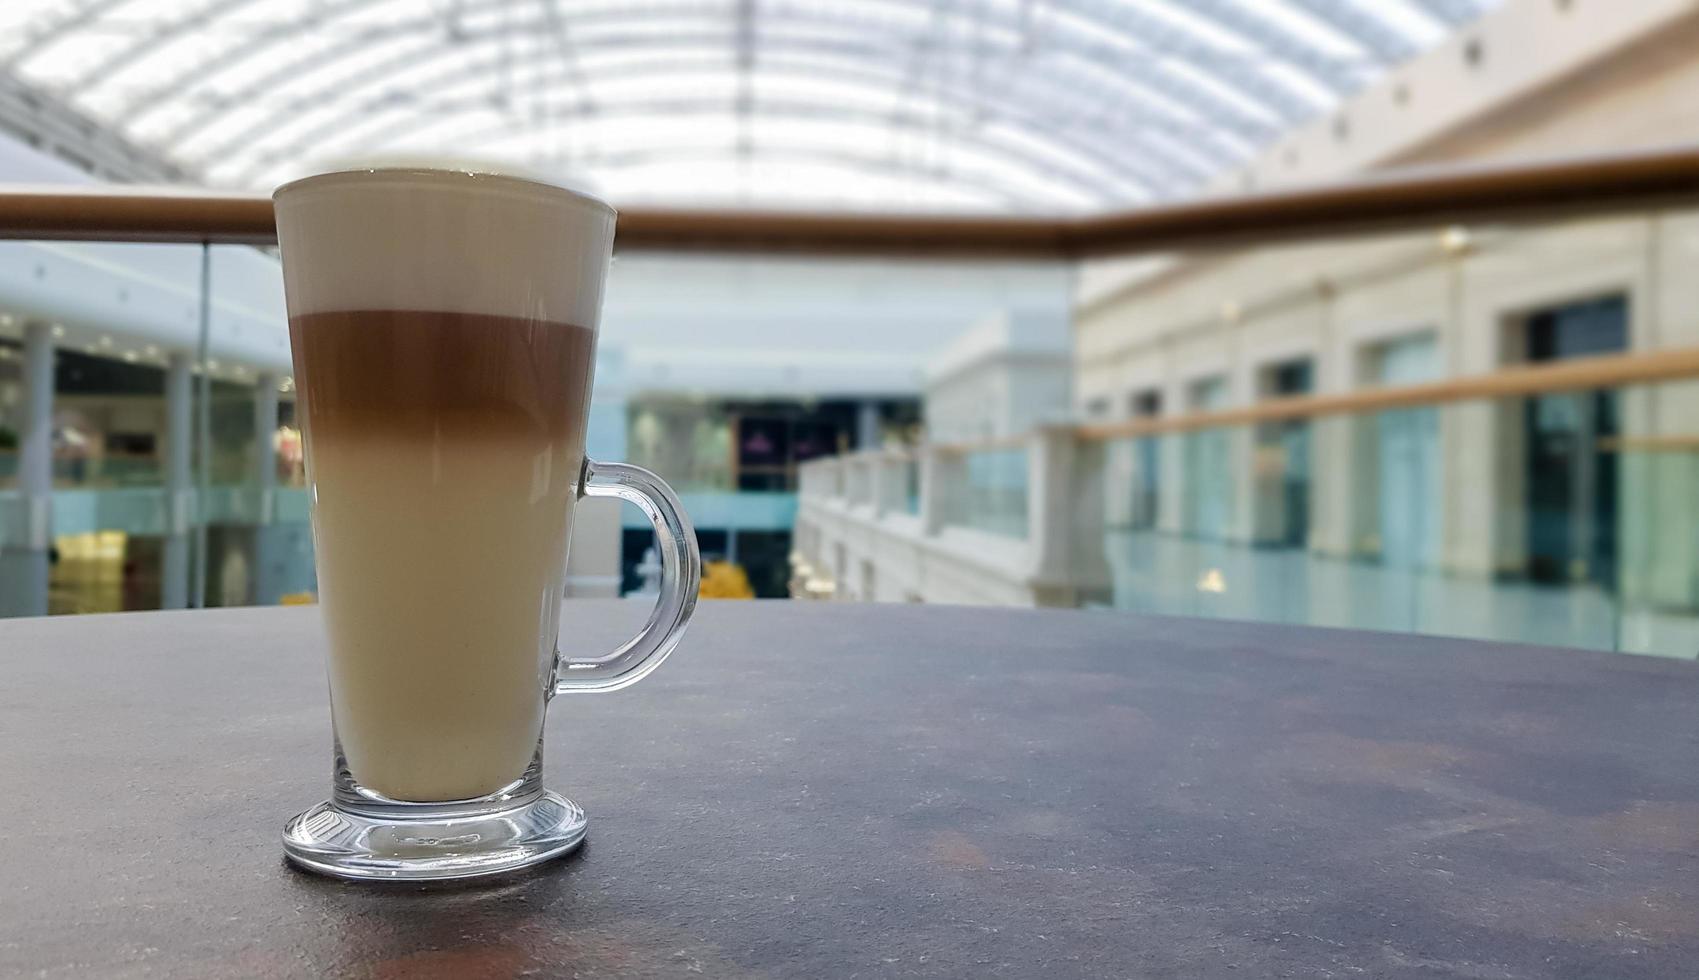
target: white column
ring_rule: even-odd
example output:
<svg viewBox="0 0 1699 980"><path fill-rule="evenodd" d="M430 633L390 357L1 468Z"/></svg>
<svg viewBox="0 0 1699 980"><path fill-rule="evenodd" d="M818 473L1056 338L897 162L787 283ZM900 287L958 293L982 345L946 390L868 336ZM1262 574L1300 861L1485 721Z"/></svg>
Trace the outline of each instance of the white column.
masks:
<svg viewBox="0 0 1699 980"><path fill-rule="evenodd" d="M161 608L180 609L189 607L190 545L190 519L194 494L191 471L193 376L191 355L180 352L171 353L166 373L165 489L167 510L161 569Z"/></svg>
<svg viewBox="0 0 1699 980"><path fill-rule="evenodd" d="M1069 427L1050 427L1037 430L1028 440L1028 516L1029 576L1039 606L1076 606L1085 593L1108 593L1111 577L1104 549L1106 503L1104 494L1106 452L1103 442L1080 440Z"/></svg>
<svg viewBox="0 0 1699 980"><path fill-rule="evenodd" d="M1247 424L1240 424L1225 428L1229 446L1229 473L1231 510L1223 539L1236 544L1252 544L1257 537L1257 510L1258 480L1256 461L1256 426ZM1249 406L1258 400L1256 371L1252 364L1240 362L1233 365L1228 376L1229 394L1228 407Z"/></svg>
<svg viewBox="0 0 1699 980"><path fill-rule="evenodd" d="M868 477L871 512L875 518L883 518L888 510L888 499L891 494L892 481L891 462L883 453L868 455L869 465Z"/></svg>
<svg viewBox="0 0 1699 980"><path fill-rule="evenodd" d="M51 548L52 436L54 357L50 325L32 322L25 327L22 373L24 397L23 430L19 454L19 508L14 523L0 539L5 545L0 551L0 616L46 615L48 608L49 553Z"/></svg>
<svg viewBox="0 0 1699 980"><path fill-rule="evenodd" d="M952 482L958 480L962 467L960 455L945 452L931 445L918 448L920 472L919 507L923 533L927 535L936 535L948 520L948 495Z"/></svg>
<svg viewBox="0 0 1699 980"><path fill-rule="evenodd" d="M1157 517L1157 529L1167 534L1180 534L1192 530L1188 525L1191 518L1191 509L1187 502L1187 494L1196 488L1191 487L1191 474L1187 472L1189 455L1186 451L1187 434L1169 432L1160 436L1157 450L1159 474ZM1170 356L1168 362L1169 380L1162 393L1164 414L1181 414L1192 411L1187 383L1175 374L1177 368Z"/></svg>
<svg viewBox="0 0 1699 980"><path fill-rule="evenodd" d="M277 380L273 375L261 373L256 379L254 397L254 424L256 444L253 478L255 484L268 498L276 483L276 449L274 441L278 423L278 397ZM269 523L269 507L262 506L262 512L265 516L264 522Z"/></svg>
<svg viewBox="0 0 1699 980"><path fill-rule="evenodd" d="M874 450L880 448L880 414L878 402L864 401L859 404L857 416L857 450Z"/></svg>

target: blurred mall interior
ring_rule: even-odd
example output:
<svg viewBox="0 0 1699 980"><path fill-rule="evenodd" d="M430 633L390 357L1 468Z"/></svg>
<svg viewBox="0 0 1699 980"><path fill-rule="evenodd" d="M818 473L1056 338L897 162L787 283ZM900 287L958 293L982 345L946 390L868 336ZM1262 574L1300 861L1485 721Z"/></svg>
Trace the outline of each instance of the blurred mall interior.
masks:
<svg viewBox="0 0 1699 980"><path fill-rule="evenodd" d="M1234 416L1285 400L1317 404L1383 388L1423 389L1699 346L1699 211L1677 206L1507 223L1411 220L1399 231L1286 242L1271 228L1256 242L1084 260L635 250L616 256L601 328L588 451L650 467L679 489L711 568L706 595L1072 606L1417 631L1694 657L1699 644L1699 378L1409 398L1396 407ZM258 194L334 160L454 156L525 167L633 208L976 215L1092 215L1448 167L1654 150L1699 140L1699 9L1689 0L1141 0L612 3L575 0L222 0L183 6L143 0L13 0L0 9L0 184L78 187L115 182ZM238 244L0 241L0 616L313 601L308 499L276 250ZM612 506L578 522L569 570L570 595L645 594L654 578L647 521Z"/></svg>

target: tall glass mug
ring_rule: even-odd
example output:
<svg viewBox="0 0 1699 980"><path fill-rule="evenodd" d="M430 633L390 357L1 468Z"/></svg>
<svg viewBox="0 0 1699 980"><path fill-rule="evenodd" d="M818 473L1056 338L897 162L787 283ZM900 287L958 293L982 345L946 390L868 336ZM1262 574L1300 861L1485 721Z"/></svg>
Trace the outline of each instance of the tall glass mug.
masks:
<svg viewBox="0 0 1699 980"><path fill-rule="evenodd" d="M332 797L290 820L283 835L286 856L305 868L346 878L435 879L481 875L529 865L573 849L585 835L584 811L541 785L543 719L553 695L618 690L648 675L675 646L694 609L701 570L694 533L674 494L657 477L635 466L594 462L583 455L597 328L616 217L609 205L578 193L516 176L398 167L326 173L283 185L274 197L307 458L335 740ZM574 506L581 496L619 497L640 507L654 524L662 560L661 595L639 635L606 656L579 657L561 602Z"/></svg>

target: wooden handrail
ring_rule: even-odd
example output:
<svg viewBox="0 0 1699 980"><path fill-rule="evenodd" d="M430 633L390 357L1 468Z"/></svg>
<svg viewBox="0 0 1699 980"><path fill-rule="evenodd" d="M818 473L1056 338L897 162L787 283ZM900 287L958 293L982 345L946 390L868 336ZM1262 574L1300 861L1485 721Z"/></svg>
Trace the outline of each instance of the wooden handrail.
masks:
<svg viewBox="0 0 1699 980"><path fill-rule="evenodd" d="M1699 378L1699 347L1580 358L1512 367L1485 374L1410 385L1366 388L1338 394L1282 398L1226 410L1080 426L1075 430L1081 438L1095 440L1126 438L1231 426L1438 405L1465 400L1498 399Z"/></svg>
<svg viewBox="0 0 1699 980"><path fill-rule="evenodd" d="M1579 157L1532 162L1455 165L1386 171L1355 179L1244 196L1212 199L1088 219L1065 237L1070 253L1085 256L1198 247L1238 246L1466 223L1543 221L1699 203L1699 148L1683 148L1651 152Z"/></svg>
<svg viewBox="0 0 1699 980"><path fill-rule="evenodd" d="M1030 434L1020 433L977 440L931 443L928 448L947 454L960 455L977 452L1002 451L1024 447L1030 442Z"/></svg>
<svg viewBox="0 0 1699 980"><path fill-rule="evenodd" d="M1699 453L1699 434L1686 433L1657 436L1620 436L1601 438L1594 443L1600 452L1628 453Z"/></svg>
<svg viewBox="0 0 1699 980"><path fill-rule="evenodd" d="M1102 441L1347 414L1364 414L1394 409L1433 406L1465 400L1488 400L1686 380L1699 380L1699 347L1589 357L1511 367L1485 374L1411 385L1366 388L1340 394L1280 398L1226 410L1068 426L1079 439ZM1031 432L982 439L932 443L922 448L951 455L1019 449L1029 444ZM1598 445L1605 451L1699 449L1698 436L1604 438ZM851 456L823 457L839 462Z"/></svg>
<svg viewBox="0 0 1699 980"><path fill-rule="evenodd" d="M1075 436L1088 441L1114 440L1345 414L1364 414L1393 409L1432 406L1467 400L1490 400L1683 380L1699 380L1699 347L1591 357L1512 367L1491 373L1412 385L1367 388L1339 394L1282 398L1226 410L1072 426ZM933 450L954 454L1005 450L1026 445L1031 435L1014 435L992 439L933 444Z"/></svg>
<svg viewBox="0 0 1699 980"><path fill-rule="evenodd" d="M1699 203L1699 149L1682 149L1526 163L1475 165L1389 172L1325 185L1224 197L1083 217L1017 217L626 209L619 218L618 247L627 250L669 250L993 257L1057 260L1199 247L1238 246L1341 234L1415 228L1455 222L1529 221ZM0 238L272 244L276 236L268 197L103 186L87 188L14 188L0 191Z"/></svg>

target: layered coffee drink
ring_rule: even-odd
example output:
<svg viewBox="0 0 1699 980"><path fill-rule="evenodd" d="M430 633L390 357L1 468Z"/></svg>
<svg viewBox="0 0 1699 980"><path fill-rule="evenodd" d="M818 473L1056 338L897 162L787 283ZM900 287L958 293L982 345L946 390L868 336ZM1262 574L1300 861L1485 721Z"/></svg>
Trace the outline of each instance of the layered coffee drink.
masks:
<svg viewBox="0 0 1699 980"><path fill-rule="evenodd" d="M345 763L359 785L393 799L430 802L490 795L523 775L536 751L554 655L552 629L561 596L574 493L579 477L595 339L593 331L573 324L470 312L371 309L312 312L289 321L314 480L317 559L330 647L329 672L336 732Z"/></svg>
<svg viewBox="0 0 1699 980"><path fill-rule="evenodd" d="M309 176L282 186L273 195L306 455L335 739L331 797L290 817L283 827L283 853L299 867L350 880L442 880L510 871L568 853L583 842L588 824L584 809L543 784L543 737L548 706L560 695L612 693L638 683L672 654L696 606L701 570L695 532L676 495L658 476L632 464L584 457L597 327L614 237L616 212L603 201L538 177L456 167L356 167ZM576 618L596 611L562 609L573 510L584 496L624 501L641 510L653 527L662 575L653 608L636 634L610 650L583 643ZM595 747L557 737L551 751L571 758Z"/></svg>
<svg viewBox="0 0 1699 980"><path fill-rule="evenodd" d="M613 216L605 205L562 191L496 175L378 172L315 177L293 189L279 223L293 352L310 478L320 602L328 632L328 672L340 758L358 791L407 802L467 800L495 793L523 778L536 753L550 686L572 513L584 460L583 446L595 343Z"/></svg>

